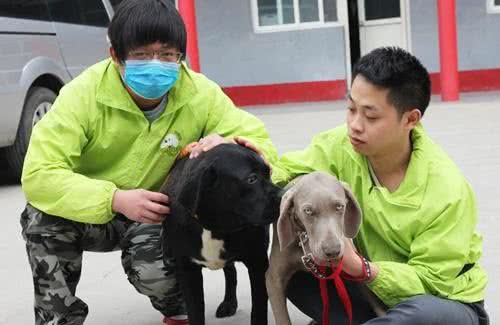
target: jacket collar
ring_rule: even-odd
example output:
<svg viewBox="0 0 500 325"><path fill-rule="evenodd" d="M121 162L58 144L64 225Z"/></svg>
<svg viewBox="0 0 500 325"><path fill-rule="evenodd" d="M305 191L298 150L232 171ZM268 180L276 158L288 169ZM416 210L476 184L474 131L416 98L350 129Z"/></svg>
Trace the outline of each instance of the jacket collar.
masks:
<svg viewBox="0 0 500 325"><path fill-rule="evenodd" d="M109 58L101 79L97 87L96 100L100 103L107 106L127 111L136 114L143 114L130 95L127 91L123 83L117 65ZM183 62L181 66L179 78L172 88L168 93L168 113L173 112L185 105L198 91L193 80L192 73Z"/></svg>
<svg viewBox="0 0 500 325"><path fill-rule="evenodd" d="M427 186L429 170L429 162L426 156L425 150L427 138L421 122L411 132L412 143L413 147L410 160L404 179L396 191L391 192L384 187L377 187L373 183L374 190L378 190L383 196L386 201L391 204L413 208L418 208L421 206ZM349 142L348 152L351 156L361 167L365 175L366 179L370 179L369 165L367 158L354 151Z"/></svg>

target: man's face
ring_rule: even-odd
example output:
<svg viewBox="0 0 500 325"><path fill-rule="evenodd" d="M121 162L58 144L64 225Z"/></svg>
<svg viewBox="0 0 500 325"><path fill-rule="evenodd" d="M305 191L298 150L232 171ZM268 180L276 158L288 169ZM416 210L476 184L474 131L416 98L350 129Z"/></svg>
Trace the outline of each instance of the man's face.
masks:
<svg viewBox="0 0 500 325"><path fill-rule="evenodd" d="M407 141L411 127L407 124L409 111L405 113L401 117L395 107L387 101L389 90L374 85L365 79L362 75L357 75L353 82L350 93L348 96L348 104L347 123L350 141L356 151L361 154L373 158L381 156L389 155L395 150L400 150L402 141Z"/></svg>
<svg viewBox="0 0 500 325"><path fill-rule="evenodd" d="M166 74L164 66L160 71L156 70L152 73L150 68L146 68L142 67L143 71L135 69L136 79L138 74L142 79L135 82L136 87L134 91L132 86L126 81L126 66L125 62L128 60L141 61L147 61L156 60L167 63L175 63L179 64L183 54L176 48L160 42L156 42L151 44L138 47L128 52L124 63L120 63L113 48L110 48L110 53L113 60L118 68L124 82L125 88L140 108L148 108L159 104L165 93L173 84L168 82L173 80L172 69ZM160 80L164 80L163 84L157 81ZM144 87L149 87L145 92ZM157 63L154 63L157 69ZM161 93L162 89L166 91Z"/></svg>
<svg viewBox="0 0 500 325"><path fill-rule="evenodd" d="M156 42L151 44L142 46L130 51L127 54L126 60L150 60L155 59L159 60L163 62L175 62L179 63L182 57L182 53L175 47L170 46L159 42ZM117 58L112 50L111 54L114 61L117 62L122 76L124 72L124 64L119 64Z"/></svg>

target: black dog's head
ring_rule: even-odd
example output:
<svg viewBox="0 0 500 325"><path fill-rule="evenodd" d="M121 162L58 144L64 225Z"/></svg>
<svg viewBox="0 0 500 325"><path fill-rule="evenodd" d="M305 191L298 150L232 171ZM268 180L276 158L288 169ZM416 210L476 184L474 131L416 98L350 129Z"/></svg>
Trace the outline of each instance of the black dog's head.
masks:
<svg viewBox="0 0 500 325"><path fill-rule="evenodd" d="M279 214L280 199L279 194L279 188L273 185L270 180L270 170L261 157L251 150L236 144L222 144L189 161L184 166L184 176L183 185L179 192L177 200L188 211L192 214L205 229L220 232L233 232L252 225L266 225L276 221Z"/></svg>

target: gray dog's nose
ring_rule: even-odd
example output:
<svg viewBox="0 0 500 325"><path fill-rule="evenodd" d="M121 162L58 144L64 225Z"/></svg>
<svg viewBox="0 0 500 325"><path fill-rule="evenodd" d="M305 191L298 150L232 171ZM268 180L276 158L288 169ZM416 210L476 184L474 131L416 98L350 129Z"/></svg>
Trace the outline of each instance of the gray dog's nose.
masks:
<svg viewBox="0 0 500 325"><path fill-rule="evenodd" d="M339 243L323 243L321 246L323 252L326 257L331 258L336 258L339 256L341 247Z"/></svg>

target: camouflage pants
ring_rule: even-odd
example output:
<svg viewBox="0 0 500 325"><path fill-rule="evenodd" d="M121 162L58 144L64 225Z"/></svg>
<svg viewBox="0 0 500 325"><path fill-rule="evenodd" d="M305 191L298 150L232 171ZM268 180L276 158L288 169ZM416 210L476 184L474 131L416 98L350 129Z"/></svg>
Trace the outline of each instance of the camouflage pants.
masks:
<svg viewBox="0 0 500 325"><path fill-rule="evenodd" d="M35 313L35 324L65 325L69 324L82 325L88 312L88 306L74 294L80 277L83 251L106 252L122 249L122 264L130 282L138 292L149 297L154 308L166 316L185 314L185 307L175 278L173 261L164 266L160 242L161 225L150 225L132 222L122 216L118 216L112 221L104 225L84 224L45 214L28 204L21 215L22 234L26 242L27 255L32 269L35 297L34 309Z"/></svg>

